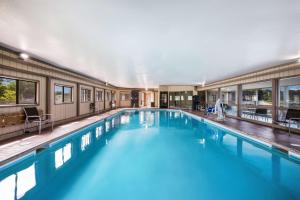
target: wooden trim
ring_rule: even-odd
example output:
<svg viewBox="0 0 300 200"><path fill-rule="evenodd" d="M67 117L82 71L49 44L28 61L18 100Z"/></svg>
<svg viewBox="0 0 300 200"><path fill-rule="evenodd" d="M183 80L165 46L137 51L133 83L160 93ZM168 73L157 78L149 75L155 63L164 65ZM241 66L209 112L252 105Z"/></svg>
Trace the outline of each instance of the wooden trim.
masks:
<svg viewBox="0 0 300 200"><path fill-rule="evenodd" d="M50 114L51 108L51 79L50 77L46 77L46 103L45 101L46 105L46 114ZM55 102L55 99L54 100Z"/></svg>
<svg viewBox="0 0 300 200"><path fill-rule="evenodd" d="M18 58L14 58L10 56L6 55L2 53L2 58L7 60L15 62L20 64L29 65L33 67L36 67L41 69L45 69L53 72L57 72L61 73L61 72L67 75L83 80L83 77L88 80L96 81L102 85L107 85L106 82L105 82L101 80L74 70L69 69L65 67L57 66L59 65L55 64L38 59L31 55L29 61L25 61L21 59L18 56L19 52L11 50L12 49L6 48L0 45L0 49L1 49L4 51L11 51L12 54L15 54L16 57L18 57ZM48 65L48 67L45 67L41 65L32 63L31 64L30 60L44 64ZM109 84L110 85L113 87L117 87L115 85ZM54 69L49 69L49 68L53 68Z"/></svg>
<svg viewBox="0 0 300 200"><path fill-rule="evenodd" d="M2 68L11 71L18 72L26 74L38 76L46 78L47 77L49 77L56 80L68 82L75 84L79 81L74 81L69 79L65 79L54 76L48 75L42 74L44 73L39 73L25 70L12 67L3 65L4 64L0 64L0 68ZM95 83L93 83L94 85L89 84L85 83L81 83L89 87L93 87L102 88L98 86L102 86L100 83L100 85ZM87 80L83 80L79 78L75 77L73 78L78 79L84 81L89 81ZM52 70L48 69L50 70L46 69L46 70L50 71ZM107 87L108 86L103 86L105 87ZM1 73L0 75L1 77ZM18 78L17 76L16 78Z"/></svg>
<svg viewBox="0 0 300 200"><path fill-rule="evenodd" d="M240 84L238 85L237 86L237 115L240 119L241 117L241 110L242 104L241 106L242 102L242 85Z"/></svg>
<svg viewBox="0 0 300 200"><path fill-rule="evenodd" d="M209 87L214 85L218 85L227 83L234 82L246 79L250 79L255 77L259 77L271 74L283 72L287 71L289 70L285 68L289 68L293 67L296 69L300 69L300 63L299 63L295 61L294 62L290 62L278 65L273 66L263 69L253 71L248 73L244 73L239 75L227 78L225 78L222 80L215 81L210 83L207 83L205 87ZM269 71L272 70L271 72Z"/></svg>
<svg viewBox="0 0 300 200"><path fill-rule="evenodd" d="M105 112L106 108L106 89L104 89L104 107L103 109Z"/></svg>
<svg viewBox="0 0 300 200"><path fill-rule="evenodd" d="M278 91L279 87L278 89L279 80L277 79L272 79L272 120L274 124L274 121L277 121L278 111L277 107L278 103L278 95L279 95Z"/></svg>
<svg viewBox="0 0 300 200"><path fill-rule="evenodd" d="M58 84L54 83L53 93L54 101L54 105L59 105L70 104L74 104L74 100L73 96L74 86L66 85L62 84ZM55 87L57 86L62 87L63 90L62 95L62 102L60 103L56 103L55 92ZM65 87L70 88L71 88L71 102L64 102L64 89Z"/></svg>
<svg viewBox="0 0 300 200"><path fill-rule="evenodd" d="M80 91L80 83L77 83L77 87L76 85L77 89L76 99L77 97L76 106L77 104L76 109L76 113L77 111L76 115L77 117L80 116L80 94L81 96Z"/></svg>

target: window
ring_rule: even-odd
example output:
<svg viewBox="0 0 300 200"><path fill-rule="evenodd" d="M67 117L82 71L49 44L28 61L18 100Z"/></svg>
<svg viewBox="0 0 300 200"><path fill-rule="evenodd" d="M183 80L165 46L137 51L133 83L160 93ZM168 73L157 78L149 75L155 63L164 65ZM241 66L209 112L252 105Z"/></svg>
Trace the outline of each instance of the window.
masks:
<svg viewBox="0 0 300 200"><path fill-rule="evenodd" d="M115 93L112 93L111 96L111 100L114 101L115 101Z"/></svg>
<svg viewBox="0 0 300 200"><path fill-rule="evenodd" d="M67 86L55 85L55 92L54 90L55 96L55 103L58 104L67 103L71 103L72 101L72 87Z"/></svg>
<svg viewBox="0 0 300 200"><path fill-rule="evenodd" d="M57 86L56 84L55 89L55 103L60 104L58 103L63 103L63 86Z"/></svg>
<svg viewBox="0 0 300 200"><path fill-rule="evenodd" d="M72 88L70 87L63 87L63 99L64 103L68 103L72 102Z"/></svg>
<svg viewBox="0 0 300 200"><path fill-rule="evenodd" d="M36 83L34 82L20 80L18 83L19 83L18 88L19 92L18 93L19 100L19 104L35 104L36 102Z"/></svg>
<svg viewBox="0 0 300 200"><path fill-rule="evenodd" d="M231 87L227 87L221 88L221 97L222 101L224 104L224 106L226 114L236 116L237 114L237 86L229 86Z"/></svg>
<svg viewBox="0 0 300 200"><path fill-rule="evenodd" d="M0 77L0 105L6 105L27 104L36 104L37 102L37 83L33 81L29 81L13 79Z"/></svg>
<svg viewBox="0 0 300 200"><path fill-rule="evenodd" d="M9 79L5 78L0 78L0 101L1 105L5 105L16 104L16 80Z"/></svg>
<svg viewBox="0 0 300 200"><path fill-rule="evenodd" d="M300 77L294 77L292 78L288 78L279 80L279 85L278 114L278 120L283 121L285 121L286 116L288 109L293 109L300 110ZM291 126L293 128L300 128L300 123L297 121L292 121ZM281 125L285 125L287 124L283 124Z"/></svg>
<svg viewBox="0 0 300 200"><path fill-rule="evenodd" d="M111 97L111 94L108 90L106 93L106 100L109 101L110 101Z"/></svg>
<svg viewBox="0 0 300 200"><path fill-rule="evenodd" d="M103 91L96 91L96 101L103 101Z"/></svg>
<svg viewBox="0 0 300 200"><path fill-rule="evenodd" d="M219 95L218 94L218 89L211 89L213 90L208 90L207 93L207 104L210 106L215 106L217 99Z"/></svg>
<svg viewBox="0 0 300 200"><path fill-rule="evenodd" d="M90 102L91 100L91 90L87 89L81 89L81 102Z"/></svg>
<svg viewBox="0 0 300 200"><path fill-rule="evenodd" d="M121 94L121 101L129 101L130 99L130 94Z"/></svg>
<svg viewBox="0 0 300 200"><path fill-rule="evenodd" d="M272 85L271 81L267 81L265 82L260 82L249 84L242 85L242 108L241 106L242 112L242 117L260 121L271 123L272 121Z"/></svg>
<svg viewBox="0 0 300 200"><path fill-rule="evenodd" d="M171 108L175 107L175 92L169 92L169 107Z"/></svg>

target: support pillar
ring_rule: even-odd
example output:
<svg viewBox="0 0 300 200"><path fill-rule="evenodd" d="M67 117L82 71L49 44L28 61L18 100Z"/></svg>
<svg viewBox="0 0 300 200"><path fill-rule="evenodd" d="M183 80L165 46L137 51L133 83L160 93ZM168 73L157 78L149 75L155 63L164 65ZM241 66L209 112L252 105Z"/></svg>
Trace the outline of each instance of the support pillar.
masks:
<svg viewBox="0 0 300 200"><path fill-rule="evenodd" d="M80 85L81 84L77 83L77 97L76 106L77 104L76 111L78 117L80 114L80 94L81 96L80 89Z"/></svg>
<svg viewBox="0 0 300 200"><path fill-rule="evenodd" d="M278 103L278 81L279 83L278 79L272 79L272 122L277 121L278 111L277 107Z"/></svg>
<svg viewBox="0 0 300 200"><path fill-rule="evenodd" d="M242 115L241 111L242 107L242 85L237 85L237 117L241 117Z"/></svg>

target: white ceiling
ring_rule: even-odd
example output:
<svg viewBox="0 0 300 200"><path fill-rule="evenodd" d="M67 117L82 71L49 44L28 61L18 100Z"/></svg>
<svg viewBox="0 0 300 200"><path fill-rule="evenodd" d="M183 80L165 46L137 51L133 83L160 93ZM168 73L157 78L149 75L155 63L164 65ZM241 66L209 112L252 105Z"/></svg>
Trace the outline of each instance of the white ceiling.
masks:
<svg viewBox="0 0 300 200"><path fill-rule="evenodd" d="M71 69L79 71L119 86L130 87L155 87L161 84L194 84L204 81L209 82L288 61L300 57L300 0L187 0L183 1L169 0L105 0L84 0L80 1L72 0L0 0L0 42L31 53Z"/></svg>

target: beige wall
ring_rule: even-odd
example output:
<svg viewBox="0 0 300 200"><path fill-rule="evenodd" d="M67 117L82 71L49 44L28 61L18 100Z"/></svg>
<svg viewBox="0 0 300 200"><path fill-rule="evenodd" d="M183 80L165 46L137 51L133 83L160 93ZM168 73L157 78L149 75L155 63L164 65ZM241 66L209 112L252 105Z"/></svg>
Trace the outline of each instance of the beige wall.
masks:
<svg viewBox="0 0 300 200"><path fill-rule="evenodd" d="M95 110L96 112L100 112L104 110L104 101L96 101L95 104ZM96 88L96 91L102 91L103 92L102 95L104 95L104 89L102 89Z"/></svg>
<svg viewBox="0 0 300 200"><path fill-rule="evenodd" d="M34 105L44 113L47 111L53 115L55 122L72 119L77 117L77 84L81 85L81 87L85 87L91 89L92 93L92 102L94 102L94 88L112 90L116 87L108 85L101 81L62 69L40 62L31 59L24 61L19 58L18 54L4 49L0 47L0 76L4 77L29 80L37 81L38 91L37 97L38 101L38 105ZM67 104L55 104L54 99L54 85L56 84L64 85L73 87L72 94L73 92L73 103ZM23 134L23 123L19 123L15 125L9 125L0 128L0 140L18 135ZM0 115L4 116L10 115L22 117L23 115L23 105L18 105L14 106L0 106ZM80 103L80 115L87 115L90 111L90 102L88 103ZM96 109L103 109L103 102L96 102ZM47 83L49 86L50 90L48 98L47 97ZM49 105L46 106L47 101L49 101ZM108 103L106 108L109 108Z"/></svg>
<svg viewBox="0 0 300 200"><path fill-rule="evenodd" d="M46 84L46 78L40 76L27 74L22 72L18 72L13 70L5 69L0 67L0 76L10 78L15 78L20 79L37 81L38 92L37 97L38 104L37 107L44 112L45 112L46 108L46 90L45 92ZM23 111L23 107L21 106L0 106L0 115L5 115L11 113L18 115L18 113L22 113ZM8 133L17 131L18 130L23 129L23 124L18 124L18 125L3 127L0 128L0 140L3 139L7 138L7 136L3 136L3 135ZM13 137L16 134L12 134Z"/></svg>
<svg viewBox="0 0 300 200"><path fill-rule="evenodd" d="M108 100L106 96L105 99L106 97L105 102L105 110L107 110L111 108L111 90L105 90L106 94L108 92L110 95Z"/></svg>
<svg viewBox="0 0 300 200"><path fill-rule="evenodd" d="M126 94L130 96L131 98L131 90L126 90L128 91L124 90L126 91L119 91L119 106L122 107L131 107L131 101L130 97L129 100L123 100L121 99L123 94L125 95Z"/></svg>
<svg viewBox="0 0 300 200"><path fill-rule="evenodd" d="M262 81L266 81L267 80L285 78L300 75L300 64L299 62L297 63L287 64L273 67L255 72L246 74L231 78L207 84L203 87L199 86L197 88L198 91L201 91L211 89L218 88L235 85L251 83Z"/></svg>
<svg viewBox="0 0 300 200"><path fill-rule="evenodd" d="M91 112L90 109L90 104L94 102L94 92L93 87L88 86L84 85L80 85L80 90L83 89L87 89L91 90L91 101L87 102L80 102L80 115L89 114Z"/></svg>
<svg viewBox="0 0 300 200"><path fill-rule="evenodd" d="M155 101L155 107L158 107L159 105L159 96L158 92L154 92L155 97L154 95Z"/></svg>
<svg viewBox="0 0 300 200"><path fill-rule="evenodd" d="M62 120L74 117L78 116L77 115L77 85L71 82L64 81L60 80L53 79L49 82L51 82L50 89L50 113L53 114L55 122L56 121ZM55 99L54 89L55 85L59 85L70 86L72 87L72 96L73 102L71 103L56 104ZM46 89L45 87L44 91Z"/></svg>

